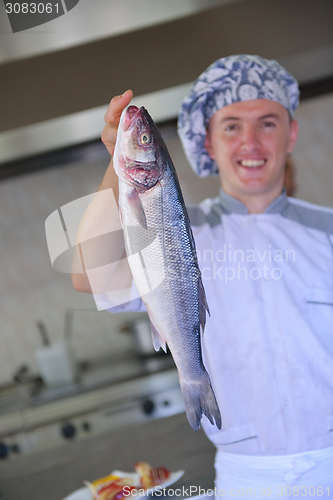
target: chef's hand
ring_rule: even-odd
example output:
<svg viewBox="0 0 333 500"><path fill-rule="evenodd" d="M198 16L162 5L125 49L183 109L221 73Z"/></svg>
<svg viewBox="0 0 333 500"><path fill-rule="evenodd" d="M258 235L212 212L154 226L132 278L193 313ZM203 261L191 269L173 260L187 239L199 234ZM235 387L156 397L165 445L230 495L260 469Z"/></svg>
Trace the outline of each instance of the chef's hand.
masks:
<svg viewBox="0 0 333 500"><path fill-rule="evenodd" d="M104 118L106 124L101 135L101 139L104 144L111 155L113 155L115 145L117 136L117 131L121 115L124 108L128 106L133 96L133 92L131 90L127 90L125 93L120 96L114 96L110 103L107 111Z"/></svg>

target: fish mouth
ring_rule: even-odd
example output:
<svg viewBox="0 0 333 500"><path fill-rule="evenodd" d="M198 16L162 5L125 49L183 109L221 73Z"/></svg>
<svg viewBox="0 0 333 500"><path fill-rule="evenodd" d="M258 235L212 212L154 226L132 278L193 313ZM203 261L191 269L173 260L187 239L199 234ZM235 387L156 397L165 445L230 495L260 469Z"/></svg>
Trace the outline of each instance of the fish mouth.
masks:
<svg viewBox="0 0 333 500"><path fill-rule="evenodd" d="M140 109L136 106L132 105L127 108L127 114L130 119L132 119L137 115L141 108Z"/></svg>
<svg viewBox="0 0 333 500"><path fill-rule="evenodd" d="M124 116L123 126L124 130L127 130L136 120L138 118L144 113L145 109L146 108L142 107L138 108L137 106L131 105L126 109L126 112Z"/></svg>

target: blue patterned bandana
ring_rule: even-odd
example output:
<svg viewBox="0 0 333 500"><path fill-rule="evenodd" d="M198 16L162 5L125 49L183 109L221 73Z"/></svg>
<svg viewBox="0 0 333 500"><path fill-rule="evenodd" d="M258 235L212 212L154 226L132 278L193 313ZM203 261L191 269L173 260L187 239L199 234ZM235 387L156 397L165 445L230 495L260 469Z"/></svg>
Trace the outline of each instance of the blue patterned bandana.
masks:
<svg viewBox="0 0 333 500"><path fill-rule="evenodd" d="M257 99L269 99L281 103L289 112L292 118L299 101L299 91L298 84L294 77L290 74L274 60L266 60L259 56L241 55L235 55L217 60L202 73L191 88L189 93L183 101L178 118L178 131L186 155L195 173L201 177L218 174L218 170L215 161L211 159L204 145L207 127L210 119L217 110L229 104L242 101Z"/></svg>

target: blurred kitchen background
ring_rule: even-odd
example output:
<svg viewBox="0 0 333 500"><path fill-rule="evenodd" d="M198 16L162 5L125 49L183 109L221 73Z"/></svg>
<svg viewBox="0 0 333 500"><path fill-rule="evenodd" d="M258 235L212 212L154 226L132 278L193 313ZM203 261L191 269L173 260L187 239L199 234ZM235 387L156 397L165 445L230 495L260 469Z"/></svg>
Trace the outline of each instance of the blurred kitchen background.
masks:
<svg viewBox="0 0 333 500"><path fill-rule="evenodd" d="M92 296L74 291L69 275L52 269L45 237L45 219L65 204L96 191L110 159L99 138L103 127L103 117L111 97L130 88L134 91L134 103L146 106L160 126L179 174L185 200L189 204L217 194L219 186L217 178L199 180L191 170L184 156L176 131L177 110L192 81L215 59L235 53L248 53L276 59L298 78L301 88L301 104L296 116L300 123L300 137L293 156L296 167L296 197L333 208L332 169L333 147L333 2L329 0L138 0L80 0L77 6L60 18L36 28L13 34L4 10L4 2L0 2L0 89L1 103L0 126L0 457L19 461L22 456L110 431L122 423L136 423L184 412L171 356L154 354L146 341L150 334L146 314L98 312ZM13 492L11 499L22 498L13 476L5 493ZM12 467L3 470L10 479ZM63 377L57 380L57 366Z"/></svg>

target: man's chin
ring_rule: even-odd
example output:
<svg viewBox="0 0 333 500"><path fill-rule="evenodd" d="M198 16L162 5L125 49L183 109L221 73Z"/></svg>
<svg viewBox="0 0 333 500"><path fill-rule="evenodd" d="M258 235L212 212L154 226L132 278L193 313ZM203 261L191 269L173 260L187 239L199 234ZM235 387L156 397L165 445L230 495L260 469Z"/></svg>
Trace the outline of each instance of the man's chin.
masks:
<svg viewBox="0 0 333 500"><path fill-rule="evenodd" d="M269 187L265 184L259 181L252 181L250 182L244 182L239 185L240 186L235 187L235 192L237 191L239 194L251 196L260 195L266 193L270 191Z"/></svg>
<svg viewBox="0 0 333 500"><path fill-rule="evenodd" d="M257 182L253 182L242 183L236 186L224 185L222 182L222 187L225 192L236 198L241 199L241 197L264 196L266 195L270 197L272 195L277 194L277 196L281 193L283 189L283 184L281 187L274 185L273 187L266 184L266 183L255 181Z"/></svg>

